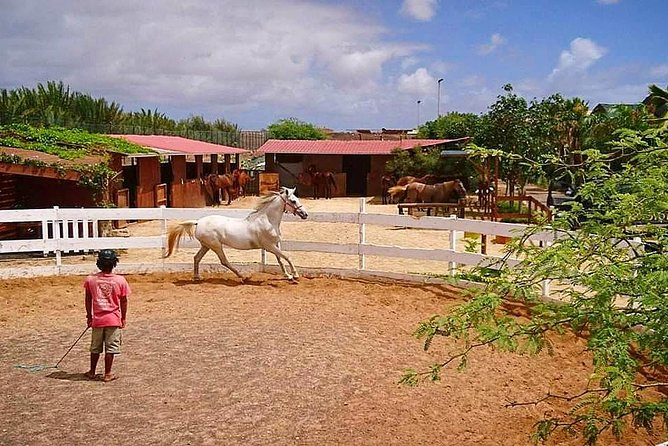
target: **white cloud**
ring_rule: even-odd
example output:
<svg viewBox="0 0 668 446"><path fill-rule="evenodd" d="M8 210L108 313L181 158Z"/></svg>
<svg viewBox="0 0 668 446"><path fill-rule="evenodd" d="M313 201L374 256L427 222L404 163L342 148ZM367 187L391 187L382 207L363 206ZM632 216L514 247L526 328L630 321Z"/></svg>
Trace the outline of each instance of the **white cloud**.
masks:
<svg viewBox="0 0 668 446"><path fill-rule="evenodd" d="M223 117L233 120L236 114L273 107L288 113L308 106L311 114L330 113L335 103L342 116L352 110L374 111L377 91L382 91L385 64L408 59L425 45L386 41L387 30L348 7L296 0L271 1L253 0L244 1L171 0L138 2L127 0L91 4L88 0L53 0L43 5L37 0L6 0L0 20L0 68L2 88L32 87L38 82L61 79L73 89L118 102L130 110L144 107L185 115L193 113L209 113L211 118Z"/></svg>
<svg viewBox="0 0 668 446"><path fill-rule="evenodd" d="M620 0L597 0L597 3L601 4L606 5L616 4L620 2Z"/></svg>
<svg viewBox="0 0 668 446"><path fill-rule="evenodd" d="M557 67L553 70L548 79L554 81L564 80L583 75L591 65L607 53L607 49L600 46L590 39L579 37L570 42L570 48L561 52Z"/></svg>
<svg viewBox="0 0 668 446"><path fill-rule="evenodd" d="M416 65L418 63L418 59L415 57L405 57L401 62L401 68L404 70Z"/></svg>
<svg viewBox="0 0 668 446"><path fill-rule="evenodd" d="M478 47L478 53L482 55L487 55L495 51L501 45L505 44L506 40L502 35L498 33L494 33L490 38L489 43L480 45Z"/></svg>
<svg viewBox="0 0 668 446"><path fill-rule="evenodd" d="M432 19L436 12L437 2L436 0L404 0L401 9L402 13L419 21L428 21Z"/></svg>
<svg viewBox="0 0 668 446"><path fill-rule="evenodd" d="M461 81L461 85L467 87L474 87L483 86L485 83L485 79L480 75L471 75L466 77Z"/></svg>
<svg viewBox="0 0 668 446"><path fill-rule="evenodd" d="M657 66L653 67L650 71L650 75L654 77L668 77L668 64L664 64Z"/></svg>
<svg viewBox="0 0 668 446"><path fill-rule="evenodd" d="M418 68L413 74L404 74L399 77L397 84L400 92L420 97L432 94L435 91L437 80L434 76L430 74L426 68Z"/></svg>

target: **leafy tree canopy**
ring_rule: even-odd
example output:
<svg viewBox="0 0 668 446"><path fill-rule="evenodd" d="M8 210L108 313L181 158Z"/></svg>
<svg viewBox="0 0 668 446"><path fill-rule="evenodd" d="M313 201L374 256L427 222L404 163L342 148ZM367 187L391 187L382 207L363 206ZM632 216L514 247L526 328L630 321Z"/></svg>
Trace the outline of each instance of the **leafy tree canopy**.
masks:
<svg viewBox="0 0 668 446"><path fill-rule="evenodd" d="M629 426L651 430L658 422L665 426L668 419L668 400L665 393L668 376L668 129L662 127L642 130L622 130L606 151L592 148L582 151L583 181L576 200L569 211L558 214L553 222L546 221L530 227L509 246L508 255L521 259L520 264L512 268L501 260L498 275L484 274L484 267L476 270L484 280L483 286L471 289L471 299L443 315L436 315L420 324L416 332L428 349L441 335L460 341L461 349L423 372L408 370L402 379L404 383L415 384L424 379L439 381L450 363L466 367L468 357L481 347L492 346L500 350L536 354L550 347L550 337L569 332L584 336L593 359L590 382L582 390L571 395L546 394L542 400L553 398L571 403L570 410L551 414L537 423L534 439L542 442L558 429L579 434L587 445L597 444L605 432L621 439ZM512 317L508 302L525 304L529 314L525 320ZM552 236L553 240L546 248L526 241L540 234ZM554 301L543 300L541 290L546 280L552 284ZM529 404L533 402L517 402L508 405Z"/></svg>
<svg viewBox="0 0 668 446"><path fill-rule="evenodd" d="M276 121L267 127L268 135L268 139L281 139L285 140L289 139L302 140L322 140L327 138L326 134L321 130L312 124L300 120L296 118L287 118Z"/></svg>
<svg viewBox="0 0 668 446"><path fill-rule="evenodd" d="M437 139L454 139L466 137L472 137L474 141L480 129L480 118L478 115L471 113L450 112L433 121L429 121L419 128L418 133L418 138Z"/></svg>

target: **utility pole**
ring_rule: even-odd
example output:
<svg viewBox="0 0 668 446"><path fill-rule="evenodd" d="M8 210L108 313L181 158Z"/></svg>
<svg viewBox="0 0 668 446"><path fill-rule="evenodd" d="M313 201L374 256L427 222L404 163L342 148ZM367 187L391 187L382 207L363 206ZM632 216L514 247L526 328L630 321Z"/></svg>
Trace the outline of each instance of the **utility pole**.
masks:
<svg viewBox="0 0 668 446"><path fill-rule="evenodd" d="M439 78L437 82L438 87L437 100L437 116L439 119L441 115L440 110L441 90L441 83L444 79L443 78Z"/></svg>

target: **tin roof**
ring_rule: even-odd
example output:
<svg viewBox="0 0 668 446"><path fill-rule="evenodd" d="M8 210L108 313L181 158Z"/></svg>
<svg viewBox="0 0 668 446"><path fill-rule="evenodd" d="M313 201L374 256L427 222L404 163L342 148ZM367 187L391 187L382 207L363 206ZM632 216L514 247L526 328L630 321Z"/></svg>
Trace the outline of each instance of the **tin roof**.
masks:
<svg viewBox="0 0 668 446"><path fill-rule="evenodd" d="M359 155L389 155L395 149L407 150L412 149L418 146L423 147L427 147L463 141L469 138L461 138L459 139L414 139L392 140L357 140L350 141L328 140L269 140L258 149L257 153L289 154L306 154Z"/></svg>
<svg viewBox="0 0 668 446"><path fill-rule="evenodd" d="M225 155L247 153L248 151L243 149L200 141L175 136L153 135L107 135L109 136L118 137L142 146L158 150L159 153L170 154L204 155L211 154L220 154Z"/></svg>

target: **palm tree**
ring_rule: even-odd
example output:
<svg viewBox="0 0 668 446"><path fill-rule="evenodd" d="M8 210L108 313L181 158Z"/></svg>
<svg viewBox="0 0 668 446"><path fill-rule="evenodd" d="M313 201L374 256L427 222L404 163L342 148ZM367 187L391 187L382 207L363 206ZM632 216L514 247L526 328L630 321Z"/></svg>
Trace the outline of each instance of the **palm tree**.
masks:
<svg viewBox="0 0 668 446"><path fill-rule="evenodd" d="M665 126L668 125L668 87L664 90L657 85L653 84L649 86L649 95L642 102L647 106L649 111L657 118L650 120L650 122L661 123Z"/></svg>

